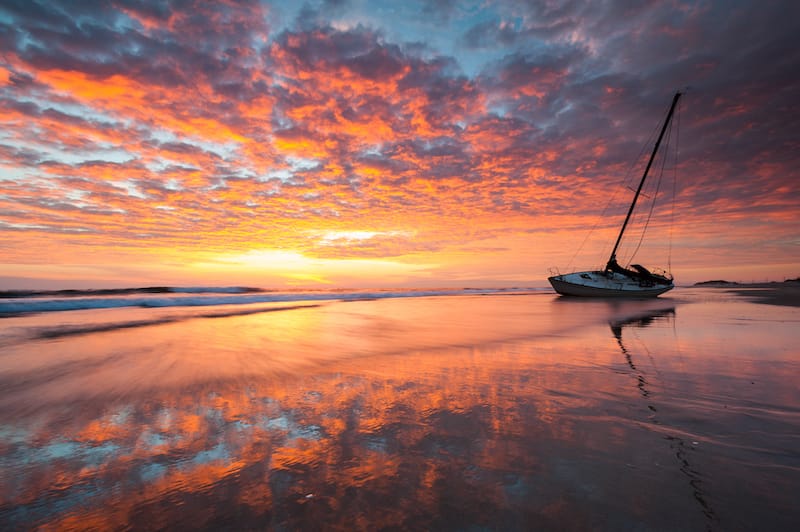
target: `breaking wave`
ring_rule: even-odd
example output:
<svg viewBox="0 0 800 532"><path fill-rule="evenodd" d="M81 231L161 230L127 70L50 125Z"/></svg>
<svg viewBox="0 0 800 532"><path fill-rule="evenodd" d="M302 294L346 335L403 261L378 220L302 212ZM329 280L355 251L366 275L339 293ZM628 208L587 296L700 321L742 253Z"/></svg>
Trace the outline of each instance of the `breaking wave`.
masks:
<svg viewBox="0 0 800 532"><path fill-rule="evenodd" d="M336 300L341 301L409 297L497 294L517 294L545 291L540 288L462 289L418 290L364 290L346 291L340 290L281 292L245 287L202 287L186 288L164 287L97 290L43 291L8 291L0 293L0 318L40 313L137 307L146 308L191 307L269 303Z"/></svg>

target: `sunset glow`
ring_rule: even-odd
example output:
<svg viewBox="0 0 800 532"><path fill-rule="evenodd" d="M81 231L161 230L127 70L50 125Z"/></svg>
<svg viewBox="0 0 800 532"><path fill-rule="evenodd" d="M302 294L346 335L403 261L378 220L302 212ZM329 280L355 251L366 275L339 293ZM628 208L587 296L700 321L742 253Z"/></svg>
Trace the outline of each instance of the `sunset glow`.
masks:
<svg viewBox="0 0 800 532"><path fill-rule="evenodd" d="M670 196L665 217L651 222L641 260L670 266L678 285L706 279L777 280L800 276L800 198L797 185L800 151L796 128L800 55L795 28L800 12L792 3L642 2L629 7L577 2L557 8L547 2L307 2L232 1L222 2L104 2L100 7L33 1L0 8L0 289L213 284L275 288L316 287L508 286L541 283L552 269L600 267L631 197L623 179L677 90L688 89L680 110L680 158L665 172L676 175L674 207Z"/></svg>

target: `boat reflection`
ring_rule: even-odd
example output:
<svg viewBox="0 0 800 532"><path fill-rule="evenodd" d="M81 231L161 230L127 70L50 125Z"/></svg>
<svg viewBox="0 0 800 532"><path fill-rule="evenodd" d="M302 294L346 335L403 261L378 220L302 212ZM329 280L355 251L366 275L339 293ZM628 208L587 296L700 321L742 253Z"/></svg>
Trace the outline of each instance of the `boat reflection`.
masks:
<svg viewBox="0 0 800 532"><path fill-rule="evenodd" d="M661 322L674 319L675 315L675 306L670 306L667 308L660 308L656 310L652 310L648 311L643 314L609 322L612 331L617 341L621 343L621 337L623 328L645 328L656 322ZM624 346L621 346L624 351Z"/></svg>
<svg viewBox="0 0 800 532"><path fill-rule="evenodd" d="M638 392L646 400L649 413L648 420L655 425L662 425L657 409L658 396L654 397L651 388L648 375L634 363L634 357L639 354L628 348L623 340L623 331L627 329L631 332L658 324L670 323L674 324L675 314L675 308L671 307L645 313L609 323L613 335L635 379ZM710 530L718 525L718 519L709 501L710 500L702 480L702 475L692 463L692 454L693 448L697 443L687 439L683 433L676 432L669 427L661 427L656 433L660 435L668 442L677 462L678 468L681 474L688 479L689 488L701 511L708 521L707 526ZM640 343L641 349L647 355L652 356L644 343Z"/></svg>
<svg viewBox="0 0 800 532"><path fill-rule="evenodd" d="M623 341L622 335L623 329L627 328L632 329L641 328L645 328L656 322L661 322L674 319L675 313L675 307L670 307L662 309L651 311L644 314L625 318L621 320L613 321L609 323L612 332L625 358L627 364L637 377L637 387L640 393L644 397L649 397L651 392L647 389L648 383L646 377L639 370L634 363L632 353L626 347ZM650 410L655 411L654 405L647 405Z"/></svg>
<svg viewBox="0 0 800 532"><path fill-rule="evenodd" d="M625 358L627 364L636 377L637 383L637 387L641 395L646 398L650 396L647 378L636 366L633 360L633 354L626 347L623 341L622 335L623 329L646 328L654 323L673 319L675 315L675 307L657 310L638 316L630 317L623 320L610 322L610 326L613 334ZM656 407L651 404L646 405L651 412L656 412ZM653 417L652 422L658 423Z"/></svg>

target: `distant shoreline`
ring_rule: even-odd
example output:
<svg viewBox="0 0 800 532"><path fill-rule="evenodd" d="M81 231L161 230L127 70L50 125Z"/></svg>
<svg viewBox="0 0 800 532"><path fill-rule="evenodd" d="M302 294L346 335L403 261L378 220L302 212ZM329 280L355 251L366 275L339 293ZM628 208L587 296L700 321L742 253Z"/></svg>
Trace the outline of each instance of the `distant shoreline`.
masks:
<svg viewBox="0 0 800 532"><path fill-rule="evenodd" d="M800 281L796 280L789 280L782 282L740 283L722 281L711 281L696 283L693 287L713 288L726 290L748 298L759 303L785 306L800 307Z"/></svg>

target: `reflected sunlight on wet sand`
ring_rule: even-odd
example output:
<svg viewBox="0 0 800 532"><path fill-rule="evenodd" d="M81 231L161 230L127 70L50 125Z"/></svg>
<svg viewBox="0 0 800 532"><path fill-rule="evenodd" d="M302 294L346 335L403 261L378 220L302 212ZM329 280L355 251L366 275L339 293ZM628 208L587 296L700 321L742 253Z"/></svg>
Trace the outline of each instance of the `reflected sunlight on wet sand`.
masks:
<svg viewBox="0 0 800 532"><path fill-rule="evenodd" d="M680 289L658 300L618 302L565 300L550 294L422 297L264 307L264 311L216 317L172 310L116 309L4 320L0 364L0 521L2 528L149 529L496 529L791 530L800 525L794 497L800 488L800 353L796 350L799 309L758 304L730 293L704 289ZM108 323L139 324L114 329Z"/></svg>

